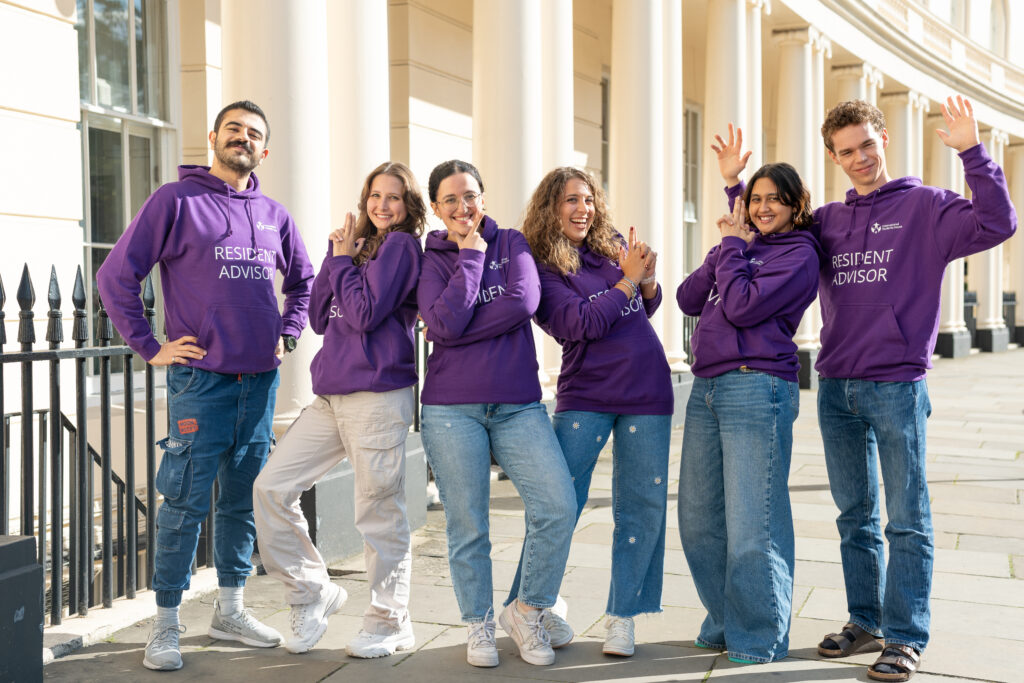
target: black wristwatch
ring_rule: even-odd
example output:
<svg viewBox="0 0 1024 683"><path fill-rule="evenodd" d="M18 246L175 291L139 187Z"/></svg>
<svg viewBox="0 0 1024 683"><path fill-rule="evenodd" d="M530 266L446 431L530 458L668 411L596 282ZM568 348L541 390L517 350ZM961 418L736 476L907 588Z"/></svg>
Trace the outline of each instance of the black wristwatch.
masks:
<svg viewBox="0 0 1024 683"><path fill-rule="evenodd" d="M294 351L297 345L297 338L291 335L286 334L281 337L283 344L284 350L286 353Z"/></svg>

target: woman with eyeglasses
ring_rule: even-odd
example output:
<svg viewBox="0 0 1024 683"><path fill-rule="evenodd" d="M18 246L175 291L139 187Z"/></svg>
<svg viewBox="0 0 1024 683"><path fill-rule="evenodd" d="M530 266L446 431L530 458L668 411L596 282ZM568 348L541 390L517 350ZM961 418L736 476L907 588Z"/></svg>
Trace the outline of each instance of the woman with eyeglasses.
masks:
<svg viewBox="0 0 1024 683"><path fill-rule="evenodd" d="M429 195L433 211L447 229L429 232L418 290L419 311L433 345L421 398L423 443L446 513L451 578L463 620L468 624L467 662L475 666L492 667L500 663L496 646L488 519L491 453L522 497L525 509L524 570L518 593L497 619L514 642L523 660L536 665L553 664L555 657L544 623L545 611L555 603L566 564L576 509L572 482L541 397L531 320L540 299L540 285L534 260L524 236L516 230L501 229L484 212L483 182L477 168L465 161L451 160L434 167L429 180Z"/></svg>
<svg viewBox="0 0 1024 683"><path fill-rule="evenodd" d="M588 499L590 483L597 460L612 434L612 505L614 513L610 583L606 608L604 654L620 656L634 654L634 616L661 611L671 419L674 405L669 366L661 343L649 320L661 303L662 293L655 276L657 254L637 238L632 227L627 241L612 225L602 188L587 172L566 166L549 172L537 187L528 206L522 230L537 260L542 292L535 320L562 346L562 365L558 380L554 428L574 481L578 519ZM555 634L569 628L558 614L547 616L549 633Z"/></svg>

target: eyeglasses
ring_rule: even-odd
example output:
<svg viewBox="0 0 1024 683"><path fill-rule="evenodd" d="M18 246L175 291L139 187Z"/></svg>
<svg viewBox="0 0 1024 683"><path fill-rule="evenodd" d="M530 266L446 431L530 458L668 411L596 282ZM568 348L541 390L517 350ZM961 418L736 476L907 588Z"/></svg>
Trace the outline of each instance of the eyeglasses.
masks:
<svg viewBox="0 0 1024 683"><path fill-rule="evenodd" d="M437 202L447 209L452 211L463 202L469 208L475 207L482 194L478 193L468 192L461 197L457 197L453 195L448 196Z"/></svg>

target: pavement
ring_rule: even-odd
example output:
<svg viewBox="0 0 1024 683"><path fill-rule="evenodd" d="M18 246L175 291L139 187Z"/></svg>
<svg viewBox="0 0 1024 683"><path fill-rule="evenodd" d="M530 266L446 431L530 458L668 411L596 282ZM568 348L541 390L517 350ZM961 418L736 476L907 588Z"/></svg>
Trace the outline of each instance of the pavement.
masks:
<svg viewBox="0 0 1024 683"><path fill-rule="evenodd" d="M280 648L260 650L207 637L216 583L205 576L182 608L184 669L175 673L154 673L142 667L143 648L152 623L147 619L119 628L109 625L79 640L87 645L58 658L43 668L46 681L236 680L305 682L540 681L726 681L733 683L828 681L864 681L874 653L829 661L815 654L821 636L840 627L847 618L836 528L815 414L816 392L801 391L801 414L796 424L790 484L796 531L796 573L790 657L768 665L734 665L722 654L696 648L692 642L705 615L690 578L677 533L675 480L670 485L663 613L636 619L637 651L632 658L611 658L601 653L612 531L610 503L611 461L605 452L594 475L589 503L577 527L561 592L569 604L568 619L578 637L558 652L554 666L534 667L517 658L509 639L499 630L500 667L480 670L465 663L466 630L460 620L448 570L443 511L429 513L427 525L414 533L411 611L418 643L413 650L374 661L347 657L343 645L357 633L369 595L360 555L331 568L336 580L350 597L314 651L295 656ZM928 475L936 535L935 576L932 598L932 639L914 681L924 683L967 681L1024 681L1024 349L936 362L928 381L934 411L929 421ZM491 532L494 585L500 589L511 583L523 534L522 505L509 481L492 482ZM259 575L249 580L245 600L259 618L287 634L289 617L280 583ZM682 428L673 433L670 472L678 472ZM145 591L133 602L151 611L152 599ZM495 590L495 605L499 607L505 593ZM74 631L74 617L64 627Z"/></svg>

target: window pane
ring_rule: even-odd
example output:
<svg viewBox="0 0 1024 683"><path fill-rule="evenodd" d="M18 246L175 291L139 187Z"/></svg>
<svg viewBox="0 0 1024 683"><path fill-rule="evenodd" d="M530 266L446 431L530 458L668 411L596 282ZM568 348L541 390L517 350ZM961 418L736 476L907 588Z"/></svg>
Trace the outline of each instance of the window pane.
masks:
<svg viewBox="0 0 1024 683"><path fill-rule="evenodd" d="M91 206L89 241L95 243L114 243L126 227L124 221L124 191L121 134L90 126L89 131L90 208Z"/></svg>
<svg viewBox="0 0 1024 683"><path fill-rule="evenodd" d="M78 34L78 49L80 80L80 101L91 102L91 90L89 78L90 52L89 47L87 18L88 0L77 0L77 22L75 27Z"/></svg>
<svg viewBox="0 0 1024 683"><path fill-rule="evenodd" d="M135 24L137 92L138 112L163 119L164 51L163 47L164 27L164 0L134 0L135 8Z"/></svg>
<svg viewBox="0 0 1024 683"><path fill-rule="evenodd" d="M130 216L134 217L146 199L153 190L152 175L151 142L149 138L129 135L129 188Z"/></svg>
<svg viewBox="0 0 1024 683"><path fill-rule="evenodd" d="M94 14L94 29L97 70L97 100L96 104L129 112L131 107L130 86L129 30L128 23L128 0L93 0Z"/></svg>

